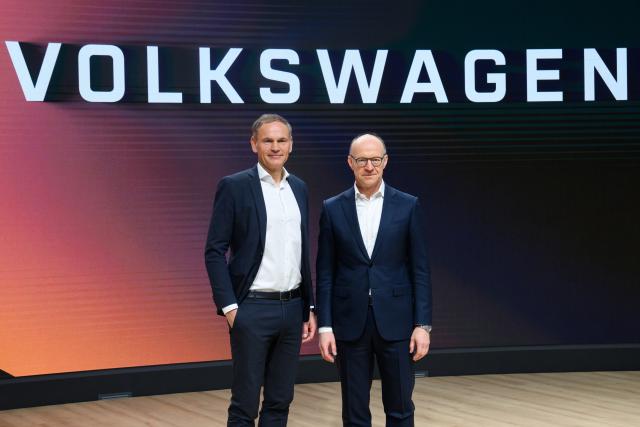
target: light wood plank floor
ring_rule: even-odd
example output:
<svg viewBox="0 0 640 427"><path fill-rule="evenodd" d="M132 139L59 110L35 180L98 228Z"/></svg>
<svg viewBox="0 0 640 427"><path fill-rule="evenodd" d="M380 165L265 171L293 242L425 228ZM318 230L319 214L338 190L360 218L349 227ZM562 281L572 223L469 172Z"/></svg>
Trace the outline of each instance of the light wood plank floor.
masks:
<svg viewBox="0 0 640 427"><path fill-rule="evenodd" d="M559 426L640 427L640 372L596 372L592 373L519 374L421 378L417 379L414 397L416 408L416 425L433 427L448 426ZM196 427L224 426L229 396L229 390L142 397L0 411L0 427L36 426L41 427L132 427L145 426L168 427L179 426ZM296 397L291 409L289 426L340 426L340 389L338 383L296 385ZM375 381L372 390L373 426L384 426L384 415L380 399L380 383Z"/></svg>

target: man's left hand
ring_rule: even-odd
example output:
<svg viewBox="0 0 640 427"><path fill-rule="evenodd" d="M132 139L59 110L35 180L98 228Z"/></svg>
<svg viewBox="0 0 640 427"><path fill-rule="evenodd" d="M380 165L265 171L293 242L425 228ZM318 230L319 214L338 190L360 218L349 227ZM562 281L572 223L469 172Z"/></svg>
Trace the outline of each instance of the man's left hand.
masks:
<svg viewBox="0 0 640 427"><path fill-rule="evenodd" d="M430 334L424 329L419 327L415 327L410 340L410 346L409 350L413 355L413 361L417 361L423 358L428 353L430 344Z"/></svg>
<svg viewBox="0 0 640 427"><path fill-rule="evenodd" d="M316 332L317 326L315 315L312 311L309 314L309 321L303 323L302 328L302 343L306 343L310 341L314 338Z"/></svg>

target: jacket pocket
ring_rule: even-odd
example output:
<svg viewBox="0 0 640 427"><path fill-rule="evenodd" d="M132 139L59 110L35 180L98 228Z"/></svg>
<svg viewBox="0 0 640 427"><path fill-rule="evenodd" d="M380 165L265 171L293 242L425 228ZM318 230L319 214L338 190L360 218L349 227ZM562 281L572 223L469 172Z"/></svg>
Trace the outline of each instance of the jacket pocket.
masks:
<svg viewBox="0 0 640 427"><path fill-rule="evenodd" d="M401 286L395 287L393 289L393 296L397 296L408 295L412 293L412 288L409 284L405 286Z"/></svg>
<svg viewBox="0 0 640 427"><path fill-rule="evenodd" d="M334 287L331 293L335 296L343 298L348 298L350 295L350 290L345 287Z"/></svg>

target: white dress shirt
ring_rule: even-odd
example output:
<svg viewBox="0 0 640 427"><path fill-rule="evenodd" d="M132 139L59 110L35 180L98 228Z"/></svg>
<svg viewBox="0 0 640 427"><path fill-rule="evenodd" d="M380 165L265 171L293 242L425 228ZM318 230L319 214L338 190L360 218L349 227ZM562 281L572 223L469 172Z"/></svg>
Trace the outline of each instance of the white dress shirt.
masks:
<svg viewBox="0 0 640 427"><path fill-rule="evenodd" d="M385 185L383 180L378 190L369 198L360 192L354 183L355 193L355 202L359 227L362 238L369 257L371 257L377 237L382 213ZM332 327L322 327L318 329L318 333L332 332Z"/></svg>
<svg viewBox="0 0 640 427"><path fill-rule="evenodd" d="M283 178L278 185L272 177L259 163L257 168L266 209L267 218L265 244L262 260L256 276L250 288L253 291L273 292L274 291L283 292L296 289L302 280L301 271L302 243L300 210L294 194L287 180L289 174L285 168ZM221 309L225 313L238 308L237 304L232 304Z"/></svg>
<svg viewBox="0 0 640 427"><path fill-rule="evenodd" d="M354 184L355 192L355 202L359 226L362 238L369 257L371 257L378 233L382 213L385 185L383 180L378 190L369 199L363 194L359 192L358 188Z"/></svg>

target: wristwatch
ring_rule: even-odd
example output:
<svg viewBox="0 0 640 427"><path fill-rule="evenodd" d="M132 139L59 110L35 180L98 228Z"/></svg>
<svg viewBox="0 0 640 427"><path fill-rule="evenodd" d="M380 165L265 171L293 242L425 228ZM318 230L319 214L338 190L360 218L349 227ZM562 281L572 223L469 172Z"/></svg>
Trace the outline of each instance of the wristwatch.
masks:
<svg viewBox="0 0 640 427"><path fill-rule="evenodd" d="M430 334L432 330L432 326L431 325L417 324L415 327L423 329L428 333Z"/></svg>

